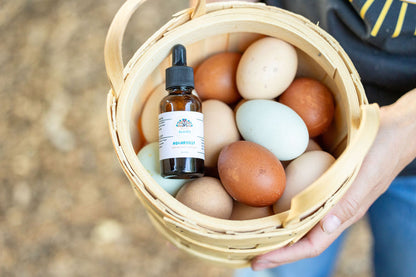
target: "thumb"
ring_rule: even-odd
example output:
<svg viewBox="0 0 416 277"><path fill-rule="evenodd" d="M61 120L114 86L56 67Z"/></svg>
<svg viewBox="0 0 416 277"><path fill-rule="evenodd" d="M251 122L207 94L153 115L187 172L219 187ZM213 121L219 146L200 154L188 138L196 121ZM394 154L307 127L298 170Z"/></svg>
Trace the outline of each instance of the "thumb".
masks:
<svg viewBox="0 0 416 277"><path fill-rule="evenodd" d="M344 230L355 222L359 220L365 213L368 207L361 205L360 197L354 197L355 195L347 192L347 193L331 210L321 221L320 225L324 232L330 234L336 231L340 232Z"/></svg>

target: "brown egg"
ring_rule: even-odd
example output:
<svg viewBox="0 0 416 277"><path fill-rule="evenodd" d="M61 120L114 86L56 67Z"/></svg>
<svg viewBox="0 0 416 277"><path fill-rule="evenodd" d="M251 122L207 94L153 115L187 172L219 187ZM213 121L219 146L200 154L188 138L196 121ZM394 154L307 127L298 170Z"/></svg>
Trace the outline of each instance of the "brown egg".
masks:
<svg viewBox="0 0 416 277"><path fill-rule="evenodd" d="M309 78L297 78L292 83L279 98L279 102L288 106L291 108L302 118L306 125L311 138L318 136L326 130L332 122L334 114L334 100L332 95L328 88L319 81Z"/></svg>
<svg viewBox="0 0 416 277"><path fill-rule="evenodd" d="M247 141L237 141L223 148L219 156L218 163L218 170L221 181L227 191L234 199L247 205L258 207L271 205L279 199L283 193L285 186L285 173L281 163L274 154L264 147L255 143Z"/></svg>
<svg viewBox="0 0 416 277"><path fill-rule="evenodd" d="M230 219L233 220L244 220L255 219L269 216L274 214L272 207L273 206L258 207L254 207L246 205L237 201L234 201L234 204L232 212Z"/></svg>
<svg viewBox="0 0 416 277"><path fill-rule="evenodd" d="M181 187L176 196L176 199L190 208L203 214L224 219L229 219L231 215L233 206L233 200L229 194L228 194L219 180L212 177L202 177L186 183Z"/></svg>
<svg viewBox="0 0 416 277"><path fill-rule="evenodd" d="M196 69L194 78L195 84L195 88L201 100L216 99L228 104L238 101L241 97L237 90L236 81L236 70L241 57L241 54L237 52L225 52L211 56L203 61Z"/></svg>

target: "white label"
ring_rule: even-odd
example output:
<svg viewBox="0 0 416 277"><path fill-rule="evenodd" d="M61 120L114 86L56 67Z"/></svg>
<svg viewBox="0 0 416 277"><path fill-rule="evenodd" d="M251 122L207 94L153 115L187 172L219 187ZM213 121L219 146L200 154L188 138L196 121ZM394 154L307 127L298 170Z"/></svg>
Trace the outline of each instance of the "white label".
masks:
<svg viewBox="0 0 416 277"><path fill-rule="evenodd" d="M203 120L203 114L199 112L185 111L176 111L172 112L168 112L159 114L159 156L160 160L185 157L204 159L204 143Z"/></svg>

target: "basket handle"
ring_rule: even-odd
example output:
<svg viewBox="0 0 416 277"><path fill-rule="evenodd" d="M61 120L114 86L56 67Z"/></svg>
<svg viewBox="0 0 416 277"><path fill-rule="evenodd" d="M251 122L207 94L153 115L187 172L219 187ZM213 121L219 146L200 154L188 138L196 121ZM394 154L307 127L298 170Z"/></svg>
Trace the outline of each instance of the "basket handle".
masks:
<svg viewBox="0 0 416 277"><path fill-rule="evenodd" d="M312 185L295 196L291 202L291 208L285 220L283 221L283 225L286 226L299 222L301 218L311 213L323 205L341 186L345 182L358 170L366 154L370 148L377 134L379 125L379 106L376 104L363 104L361 107L361 120L356 135L340 157L335 162L331 167L331 170L325 173ZM341 184L338 186L331 186L331 184Z"/></svg>
<svg viewBox="0 0 416 277"><path fill-rule="evenodd" d="M112 90L112 95L117 98L124 83L124 77L123 72L124 66L122 56L122 40L128 23L132 15L146 0L127 0L121 7L116 14L110 26L106 37L104 51L105 66ZM191 11L191 19L199 16L205 14L206 10L205 8L206 4L206 0L197 0L195 7Z"/></svg>

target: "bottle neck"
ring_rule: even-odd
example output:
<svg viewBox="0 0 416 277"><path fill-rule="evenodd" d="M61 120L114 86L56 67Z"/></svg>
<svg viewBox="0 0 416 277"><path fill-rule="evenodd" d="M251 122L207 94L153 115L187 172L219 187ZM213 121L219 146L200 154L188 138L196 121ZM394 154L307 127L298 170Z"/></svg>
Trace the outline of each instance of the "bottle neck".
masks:
<svg viewBox="0 0 416 277"><path fill-rule="evenodd" d="M183 86L179 87L173 87L166 90L171 94L191 94L193 90L193 88L191 87L185 86L181 87Z"/></svg>

